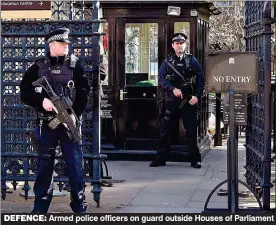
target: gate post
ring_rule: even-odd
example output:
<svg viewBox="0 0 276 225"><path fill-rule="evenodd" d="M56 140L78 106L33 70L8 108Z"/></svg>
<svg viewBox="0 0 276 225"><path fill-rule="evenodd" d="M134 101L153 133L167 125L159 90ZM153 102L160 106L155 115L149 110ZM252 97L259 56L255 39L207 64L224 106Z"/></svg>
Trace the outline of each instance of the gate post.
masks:
<svg viewBox="0 0 276 225"><path fill-rule="evenodd" d="M271 96L271 35L273 34L271 28L271 2L267 0L264 5L263 14L264 15L263 22L263 61L264 65L263 69L264 79L264 87L265 85L264 92L264 150L263 169L264 167L263 174L263 185L262 183L263 191L263 206L264 210L270 210L270 189L272 186L270 179L271 177L271 161L272 163L271 154Z"/></svg>
<svg viewBox="0 0 276 225"><path fill-rule="evenodd" d="M100 93L99 93L99 90L100 90L99 84L100 85L100 76L99 75L100 54L99 54L100 49L99 49L99 35L101 34L99 33L99 25L100 23L95 23L92 27L92 31L93 33L99 33L99 35L96 35L92 37L92 66L93 66L92 81L94 82L92 83L92 98L93 98L93 104L92 104L92 121L93 121L92 132L93 132L93 136L92 136L92 153L95 156L95 159L93 160L93 180L100 181L101 180L101 157L100 157L101 141L100 141ZM93 182L93 188L91 192L93 193L93 198L96 203L98 208L100 206L100 194L102 192L102 188L101 188L100 182ZM96 21L99 20L99 1L95 0L92 1L92 19Z"/></svg>
<svg viewBox="0 0 276 225"><path fill-rule="evenodd" d="M246 171L245 176L247 182L258 196L262 198L264 211L270 210L270 194L272 185L271 180L271 162L273 161L271 157L271 34L272 36L271 24L273 21L271 17L271 1L246 1L245 6L245 27L246 51L258 51L260 65L258 83L259 91L257 95L252 95L248 96L248 111L246 147L246 163L245 167Z"/></svg>

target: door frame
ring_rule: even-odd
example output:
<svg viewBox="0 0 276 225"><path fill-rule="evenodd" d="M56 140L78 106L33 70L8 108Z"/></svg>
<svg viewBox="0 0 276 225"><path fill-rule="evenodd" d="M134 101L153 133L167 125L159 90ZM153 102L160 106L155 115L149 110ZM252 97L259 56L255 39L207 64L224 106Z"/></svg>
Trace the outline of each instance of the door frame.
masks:
<svg viewBox="0 0 276 225"><path fill-rule="evenodd" d="M115 74L116 84L116 98L115 102L116 108L116 112L115 137L115 142L116 148L120 149L124 149L125 127L124 102L120 100L120 90L124 90L125 82L125 23L158 23L158 69L166 57L171 51L171 38L174 33L174 22L190 22L190 53L194 55L196 54L197 35L196 31L197 27L197 18L186 17L154 18L128 18L122 17L116 19L115 52L115 65L116 70ZM179 140L184 135L179 135L179 128L178 130L177 139Z"/></svg>
<svg viewBox="0 0 276 225"><path fill-rule="evenodd" d="M125 143L125 120L126 122L125 113L125 108L124 101L120 100L120 90L124 90L125 84L125 23L158 23L158 68L160 67L164 59L164 54L165 56L167 50L166 39L166 32L168 29L168 24L165 23L166 19L152 18L148 19L142 18L117 18L116 25L116 38L115 36L116 44L116 75L115 73L116 81L116 116L117 114L116 123L116 129L115 127L116 133L116 148L125 148L124 141Z"/></svg>

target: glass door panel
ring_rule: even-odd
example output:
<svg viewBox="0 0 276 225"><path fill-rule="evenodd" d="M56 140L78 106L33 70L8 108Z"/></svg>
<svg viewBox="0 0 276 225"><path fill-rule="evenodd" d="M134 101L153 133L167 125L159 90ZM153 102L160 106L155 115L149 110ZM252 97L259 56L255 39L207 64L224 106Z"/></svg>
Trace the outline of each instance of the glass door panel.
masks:
<svg viewBox="0 0 276 225"><path fill-rule="evenodd" d="M187 35L188 36L187 45L186 51L189 52L190 52L190 22L174 22L174 33L183 33Z"/></svg>
<svg viewBox="0 0 276 225"><path fill-rule="evenodd" d="M157 110L157 96L158 74L158 23L125 23L125 82L123 98L124 103L125 127L125 144L127 149L138 148L150 148L150 146L155 147L155 144L151 143L157 141L159 130Z"/></svg>
<svg viewBox="0 0 276 225"><path fill-rule="evenodd" d="M125 28L125 74L126 72L125 81L125 85L135 86L140 85L144 83L148 85L157 86L158 84L158 23L126 23Z"/></svg>

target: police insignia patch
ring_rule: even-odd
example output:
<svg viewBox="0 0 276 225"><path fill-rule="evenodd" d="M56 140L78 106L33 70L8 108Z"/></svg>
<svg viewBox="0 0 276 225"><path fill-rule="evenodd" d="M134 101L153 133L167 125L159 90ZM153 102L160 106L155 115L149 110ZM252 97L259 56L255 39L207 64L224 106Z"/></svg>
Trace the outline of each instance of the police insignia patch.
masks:
<svg viewBox="0 0 276 225"><path fill-rule="evenodd" d="M60 74L61 72L61 70L52 70L52 73L55 74Z"/></svg>

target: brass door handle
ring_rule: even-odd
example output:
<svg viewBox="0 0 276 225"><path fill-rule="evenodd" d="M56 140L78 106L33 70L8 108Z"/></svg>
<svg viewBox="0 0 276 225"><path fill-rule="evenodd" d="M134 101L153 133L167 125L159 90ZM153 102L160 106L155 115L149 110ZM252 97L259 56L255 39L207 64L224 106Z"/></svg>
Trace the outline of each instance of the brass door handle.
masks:
<svg viewBox="0 0 276 225"><path fill-rule="evenodd" d="M120 89L120 100L123 100L124 98L124 94L128 93L122 90L124 89Z"/></svg>

